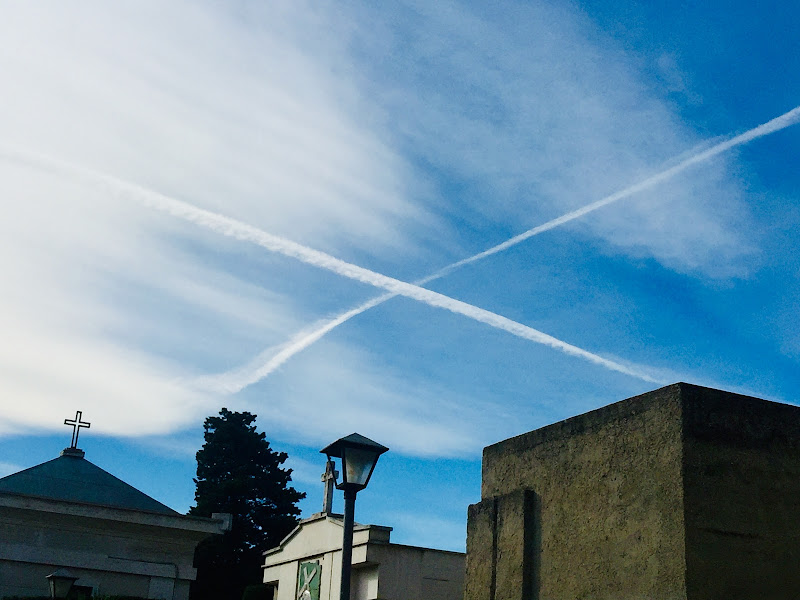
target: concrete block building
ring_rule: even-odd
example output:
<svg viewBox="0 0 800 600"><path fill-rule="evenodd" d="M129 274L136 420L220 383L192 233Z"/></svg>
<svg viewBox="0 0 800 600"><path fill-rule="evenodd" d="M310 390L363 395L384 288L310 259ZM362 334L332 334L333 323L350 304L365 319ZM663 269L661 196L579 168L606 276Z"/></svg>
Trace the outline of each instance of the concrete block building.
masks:
<svg viewBox="0 0 800 600"><path fill-rule="evenodd" d="M755 600L788 600L800 598L800 408L680 382L495 444L484 449L481 502L469 508L465 600Z"/></svg>

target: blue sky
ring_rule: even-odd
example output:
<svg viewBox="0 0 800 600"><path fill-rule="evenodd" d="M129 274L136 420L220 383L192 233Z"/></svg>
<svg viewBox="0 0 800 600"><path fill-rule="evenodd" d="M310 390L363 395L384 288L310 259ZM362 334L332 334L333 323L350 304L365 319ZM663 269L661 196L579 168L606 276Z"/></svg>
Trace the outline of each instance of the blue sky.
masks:
<svg viewBox="0 0 800 600"><path fill-rule="evenodd" d="M318 449L355 430L390 447L358 504L357 520L393 526L396 542L463 550L467 505L479 499L481 449L491 443L675 381L686 381L796 404L800 355L798 318L800 194L798 113L792 113L755 139L736 138L800 106L800 27L789 3L699 3L695 7L663 2L434 3L217 2L5 2L0 37L4 93L0 94L0 330L0 475L53 458L70 440L62 421L81 409L93 427L80 438L88 459L182 512L193 502L194 454L202 442L202 421L221 407L254 412L273 447L288 452L306 516L320 509L323 459ZM586 205L617 195L617 200L460 268L419 287L406 285ZM388 290L400 294L347 319L341 316Z"/></svg>

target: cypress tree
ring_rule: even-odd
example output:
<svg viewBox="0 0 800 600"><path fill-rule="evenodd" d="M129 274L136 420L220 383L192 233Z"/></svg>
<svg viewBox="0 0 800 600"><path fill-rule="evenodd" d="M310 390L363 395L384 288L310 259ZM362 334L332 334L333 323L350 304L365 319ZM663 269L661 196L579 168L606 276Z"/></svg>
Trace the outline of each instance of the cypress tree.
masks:
<svg viewBox="0 0 800 600"><path fill-rule="evenodd" d="M286 453L273 451L263 432L257 432L254 423L256 416L248 412L233 412L223 407L217 416L208 417L204 423L204 444L196 454L197 466L195 505L189 510L190 515L208 517L215 512L227 512L233 515L232 529L221 536L216 536L199 544L195 556L197 580L192 584L192 600L240 600L244 587L261 581L262 552L277 545L297 524L300 511L296 503L306 495L291 487L291 469L281 468L287 457Z"/></svg>

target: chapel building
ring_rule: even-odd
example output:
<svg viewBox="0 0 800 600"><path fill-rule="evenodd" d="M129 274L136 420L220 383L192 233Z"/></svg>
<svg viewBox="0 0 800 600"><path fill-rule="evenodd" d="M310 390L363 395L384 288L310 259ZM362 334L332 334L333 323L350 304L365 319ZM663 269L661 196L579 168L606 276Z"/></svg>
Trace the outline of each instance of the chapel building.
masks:
<svg viewBox="0 0 800 600"><path fill-rule="evenodd" d="M48 576L57 573L74 577L74 591L84 595L119 595L171 600L186 600L197 571L192 566L195 548L200 541L214 534L221 534L230 527L230 515L215 515L212 519L184 516L133 487L85 459L85 453L74 445L78 438L74 435L73 446L62 451L59 457L0 479L0 596L50 596Z"/></svg>
<svg viewBox="0 0 800 600"><path fill-rule="evenodd" d="M351 600L462 600L464 580L464 553L397 544L390 542L391 527L355 523L353 532L352 565L350 594ZM334 487L338 473L329 460L321 480L325 483L322 511L304 520L275 547L264 552L263 581L269 587L274 600L338 600L340 596L344 520L342 515L332 513Z"/></svg>

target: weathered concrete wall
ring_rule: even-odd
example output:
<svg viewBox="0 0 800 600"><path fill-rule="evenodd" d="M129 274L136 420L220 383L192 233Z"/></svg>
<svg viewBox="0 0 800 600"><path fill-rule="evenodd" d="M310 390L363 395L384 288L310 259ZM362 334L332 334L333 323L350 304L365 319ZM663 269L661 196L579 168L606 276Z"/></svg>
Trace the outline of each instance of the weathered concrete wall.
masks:
<svg viewBox="0 0 800 600"><path fill-rule="evenodd" d="M485 448L483 458L482 502L469 508L467 575L464 600L571 600L587 598L602 600L686 599L682 479L681 388L675 385L611 405Z"/></svg>
<svg viewBox="0 0 800 600"><path fill-rule="evenodd" d="M787 600L800 598L800 408L693 386L684 386L685 408L685 509L687 552L687 587L691 600Z"/></svg>
<svg viewBox="0 0 800 600"><path fill-rule="evenodd" d="M497 500L490 498L469 506L468 511L465 574L465 600L494 600L496 594L495 576L497 564L497 556L495 536L496 524Z"/></svg>
<svg viewBox="0 0 800 600"><path fill-rule="evenodd" d="M358 600L462 600L464 577L464 554L389 543L391 527L355 525L352 565L351 597ZM279 546L266 552L264 566L264 582L278 586L276 600L291 600L296 598L298 563L313 560L319 561L321 568L320 598L328 600L339 597L341 568L342 520L338 518L321 515L303 521Z"/></svg>
<svg viewBox="0 0 800 600"><path fill-rule="evenodd" d="M0 595L49 595L46 576L62 566L80 578L77 583L93 587L97 594L118 594L157 598L168 596L173 600L188 598L188 582L196 576L192 563L195 545L207 534L179 529L186 518L104 509L118 516L116 521L95 516L102 510L95 507L5 495L0 503ZM176 522L174 529L164 526L169 522ZM140 523L122 520L128 516L132 521L137 517ZM144 522L152 516L154 524Z"/></svg>
<svg viewBox="0 0 800 600"><path fill-rule="evenodd" d="M392 544L376 545L370 554L376 563L377 596L355 596L359 598L377 598L388 600L461 600L464 581L464 554L423 548Z"/></svg>

